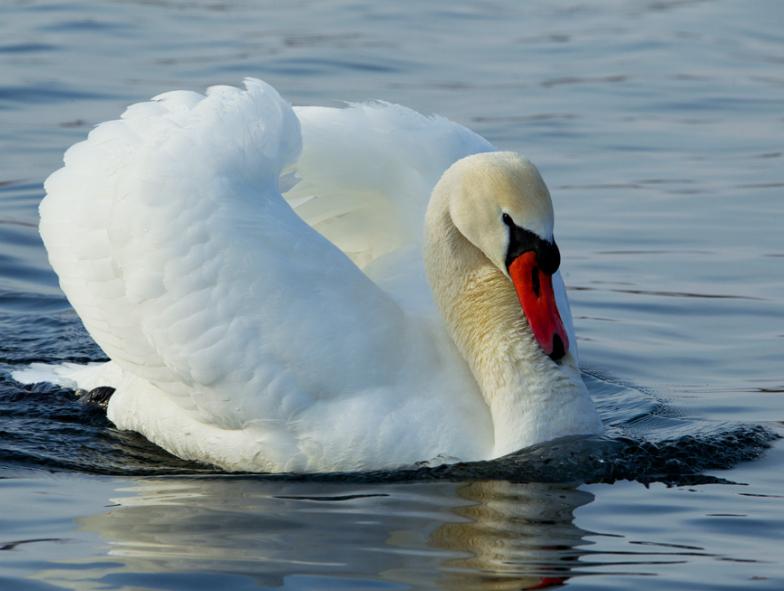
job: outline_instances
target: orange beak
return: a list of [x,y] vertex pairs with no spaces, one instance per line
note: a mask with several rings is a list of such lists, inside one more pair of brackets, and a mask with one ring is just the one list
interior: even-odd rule
[[569,349],[569,341],[558,309],[552,284],[552,275],[544,273],[538,265],[536,252],[528,251],[516,257],[508,267],[509,272],[524,313],[535,337],[543,351],[555,361],[561,359]]

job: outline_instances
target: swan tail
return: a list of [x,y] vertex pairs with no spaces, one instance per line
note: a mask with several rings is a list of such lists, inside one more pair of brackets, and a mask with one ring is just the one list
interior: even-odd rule
[[120,383],[121,378],[119,368],[111,362],[99,362],[84,364],[67,362],[60,364],[33,363],[25,367],[11,370],[11,377],[19,383],[29,385],[40,383],[48,383],[58,385],[64,388],[75,390],[79,389],[90,390],[103,386],[114,387]]

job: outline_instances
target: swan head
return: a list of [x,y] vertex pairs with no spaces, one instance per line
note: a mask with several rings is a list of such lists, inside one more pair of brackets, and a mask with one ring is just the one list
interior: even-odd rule
[[444,173],[436,189],[448,199],[449,216],[457,230],[512,282],[525,316],[536,340],[546,355],[557,362],[567,354],[570,344],[557,305],[552,283],[552,276],[559,268],[560,254],[553,236],[554,214],[549,192],[536,167],[521,155],[511,152],[490,152],[470,156],[458,161]]

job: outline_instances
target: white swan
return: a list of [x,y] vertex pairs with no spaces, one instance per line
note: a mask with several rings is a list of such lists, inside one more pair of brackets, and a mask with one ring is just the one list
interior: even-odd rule
[[[113,361],[97,366],[56,368],[57,381],[78,387],[114,386],[107,416],[120,428],[137,431],[177,456],[240,471],[323,471],[389,468],[418,462],[491,459],[558,436],[597,433],[602,426],[579,373],[568,301],[559,273],[550,196],[535,167],[519,155],[497,151],[479,135],[442,118],[427,118],[402,107],[380,103],[343,108],[291,107],[269,85],[249,78],[244,88],[212,87],[205,95],[177,90],[129,107],[120,120],[101,124],[65,154],[65,166],[47,179],[39,229],[62,288],[91,335]],[[15,373],[22,382],[41,376],[35,369]]]

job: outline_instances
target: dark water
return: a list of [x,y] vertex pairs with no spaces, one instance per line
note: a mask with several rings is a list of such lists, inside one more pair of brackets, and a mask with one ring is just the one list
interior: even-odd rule
[[[59,2],[10,0],[0,4],[0,400],[0,589],[517,589],[564,585],[590,589],[783,589],[784,447],[772,437],[784,431],[784,245],[781,202],[784,195],[784,6],[777,2],[437,2],[401,3],[150,0]],[[102,359],[57,287],[35,229],[42,181],[60,162],[62,152],[100,121],[118,116],[124,105],[170,89],[238,82],[246,74],[265,78],[296,104],[379,98],[442,114],[468,125],[499,146],[524,152],[539,165],[552,190],[558,217],[557,229],[588,384],[610,429],[604,438],[555,442],[496,462],[393,473],[302,478],[221,475],[172,457],[132,434],[114,431],[100,412],[53,386],[20,387],[7,376],[8,367],[29,363]]]

